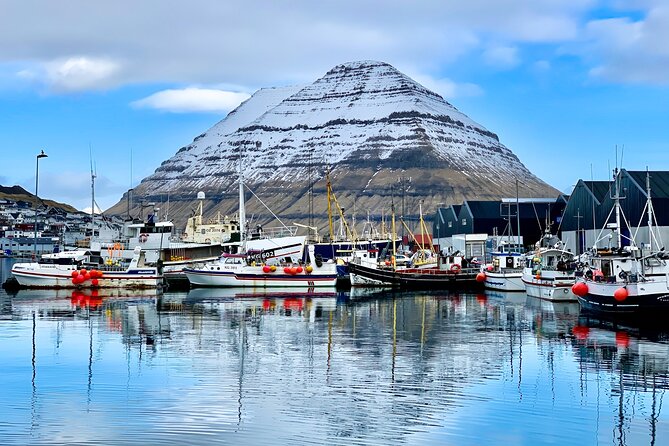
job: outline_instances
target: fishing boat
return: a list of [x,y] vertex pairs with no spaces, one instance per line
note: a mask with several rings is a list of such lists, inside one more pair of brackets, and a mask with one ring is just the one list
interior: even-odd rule
[[577,301],[577,296],[570,290],[576,279],[575,275],[576,263],[573,253],[564,249],[563,244],[558,237],[547,233],[537,244],[533,255],[527,255],[522,275],[522,281],[529,296],[555,301]]
[[32,288],[154,288],[162,286],[163,276],[156,267],[146,265],[144,254],[140,247],[136,247],[134,256],[127,268],[121,266],[105,264],[99,256],[93,255],[87,251],[71,251],[60,253],[43,255],[41,262],[21,263],[14,264],[11,271],[21,287]]
[[522,280],[524,261],[524,257],[520,251],[522,247],[514,244],[502,244],[496,252],[491,253],[492,259],[492,263],[481,267],[481,271],[477,276],[477,280],[484,283],[485,288],[502,291],[518,292],[525,291],[525,285]]
[[[516,218],[517,232],[515,237],[513,231],[511,205],[512,201],[507,201],[503,200],[503,205],[506,201],[507,209],[506,215],[507,225],[504,232],[506,234],[505,239],[499,245],[495,251],[490,254],[492,262],[481,266],[481,271],[476,279],[484,284],[486,289],[496,290],[510,292],[520,292],[525,291],[525,285],[522,280],[522,276],[525,258],[523,253],[524,251],[520,234],[520,208],[518,192],[518,180],[516,180]],[[504,215],[502,208],[500,208],[500,214]]]
[[[337,278],[337,269],[334,260],[324,261],[321,257],[315,255],[313,245],[296,245],[290,236],[283,245],[281,238],[272,239],[278,246],[271,250],[252,250],[247,239],[242,160],[240,155],[239,190],[239,211],[240,241],[238,253],[224,253],[218,260],[199,266],[184,269],[184,273],[192,286],[223,287],[252,287],[256,288],[272,286],[281,287],[297,287],[336,286]],[[286,249],[293,249],[303,257],[297,262],[294,257],[285,257],[276,254]]]
[[[572,290],[577,296],[583,308],[590,311],[612,314],[630,314],[669,310],[669,254],[662,245],[654,213],[650,185],[650,174],[646,174],[646,204],[643,214],[647,214],[648,234],[649,243],[641,244],[635,242],[641,223],[634,232],[627,226],[625,232],[629,231],[630,237],[622,235],[623,229],[621,222],[627,222],[620,201],[619,171],[615,169],[614,174],[614,204],[596,241],[594,246],[586,255],[586,262],[581,272],[583,276],[573,285]],[[604,239],[615,240],[615,246],[604,249],[597,249],[597,243]],[[605,229],[612,231],[604,235]]]
[[352,286],[380,286],[406,288],[434,289],[479,288],[480,284],[476,279],[479,268],[463,267],[463,258],[459,256],[447,256],[439,255],[437,265],[429,268],[417,268],[413,267],[395,268],[391,265],[375,265],[369,261],[363,261],[358,258],[348,264],[351,277]]
[[[478,285],[476,279],[479,268],[472,268],[462,256],[436,254],[422,246],[413,256],[408,265],[401,267],[397,265],[397,257],[396,246],[392,245],[392,255],[389,260],[380,258],[378,250],[357,251],[353,258],[348,264],[351,278],[351,284],[356,287],[365,286],[434,289],[445,289],[475,287]],[[392,211],[392,234],[395,239],[395,219],[394,203],[391,207]]]

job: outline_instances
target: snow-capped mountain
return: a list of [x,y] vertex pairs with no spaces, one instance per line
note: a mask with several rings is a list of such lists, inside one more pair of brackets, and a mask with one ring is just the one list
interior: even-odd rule
[[[291,221],[306,218],[308,210],[307,192],[311,181],[315,181],[313,210],[319,220],[325,217],[324,173],[326,164],[330,166],[333,186],[341,205],[365,219],[368,212],[376,217],[389,212],[391,195],[402,196],[406,213],[416,215],[420,199],[427,213],[433,212],[436,206],[471,199],[492,199],[515,196],[515,178],[525,183],[521,196],[557,197],[558,191],[534,176],[509,149],[500,143],[497,136],[462,113],[437,94],[425,88],[386,63],[362,60],[337,66],[308,86],[261,89],[222,120],[166,161],[134,190],[134,196],[152,202],[170,195],[170,216],[180,222],[190,213],[198,191],[206,192],[209,212],[233,213],[237,206],[237,182],[241,163],[245,183],[278,215]],[[247,212],[262,222],[270,215],[256,199],[247,202]],[[109,211],[123,213],[125,209],[125,198]]]

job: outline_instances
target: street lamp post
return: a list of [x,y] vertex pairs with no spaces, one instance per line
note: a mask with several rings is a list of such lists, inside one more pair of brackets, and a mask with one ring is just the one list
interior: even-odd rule
[[35,196],[36,200],[34,210],[35,217],[34,232],[34,242],[33,257],[36,258],[37,244],[37,226],[38,222],[37,209],[39,200],[38,193],[38,186],[39,164],[39,159],[49,157],[42,149],[41,153],[36,156],[36,175],[35,192]]

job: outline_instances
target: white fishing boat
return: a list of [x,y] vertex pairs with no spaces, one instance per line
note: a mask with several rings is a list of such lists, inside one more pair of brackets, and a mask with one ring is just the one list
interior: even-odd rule
[[[217,262],[210,262],[198,268],[188,268],[183,270],[192,286],[223,287],[248,287],[259,288],[271,286],[276,287],[317,287],[324,286],[335,287],[337,279],[336,265],[331,259],[323,263],[317,259],[313,262],[287,263],[269,260],[256,262],[248,254],[223,254]],[[309,258],[313,258],[313,247],[309,245],[310,253]]]
[[[256,288],[269,286],[284,287],[297,287],[336,286],[337,276],[336,264],[333,260],[323,261],[321,257],[315,255],[313,245],[305,245],[306,237],[298,244],[296,237],[278,238],[271,239],[276,246],[273,250],[254,249],[247,237],[242,162],[240,155],[239,190],[239,200],[240,248],[239,253],[224,253],[216,262],[208,262],[201,266],[183,269],[185,274],[192,286],[223,287],[252,287]],[[286,250],[292,252],[290,256],[280,254]],[[295,258],[296,254],[300,256],[300,261]]]
[[104,264],[99,256],[91,256],[87,251],[71,251],[63,253],[43,255],[41,262],[21,263],[14,264],[11,272],[21,286],[31,288],[155,288],[162,285],[162,276],[156,267],[146,265],[143,251],[137,247],[133,258],[127,268]]
[[526,256],[525,265],[522,274],[522,281],[529,296],[555,301],[576,301],[577,297],[570,289],[575,282],[575,268],[576,264],[573,253],[563,249],[563,245],[559,238],[547,233],[537,244],[534,254]]
[[[614,314],[637,313],[669,310],[669,253],[665,251],[659,232],[655,230],[657,226],[651,198],[650,177],[648,172],[646,178],[646,208],[649,244],[637,244],[635,236],[639,230],[640,224],[633,233],[633,228],[626,227],[625,232],[629,231],[630,237],[623,236],[621,222],[627,221],[620,203],[619,177],[617,169],[614,173],[614,204],[596,241],[595,245],[587,255],[587,259],[582,278],[573,285],[572,290],[578,297],[581,304],[586,310]],[[607,239],[615,241],[615,246],[604,249],[597,249],[597,242]],[[624,246],[623,240],[630,244]],[[612,232],[605,234],[605,229]]]
[[486,288],[495,290],[517,292],[525,291],[525,285],[522,280],[524,261],[524,256],[518,252],[513,252],[514,248],[510,245],[505,244],[501,246],[499,251],[492,253],[492,263],[484,266],[477,277],[477,281],[483,282]]

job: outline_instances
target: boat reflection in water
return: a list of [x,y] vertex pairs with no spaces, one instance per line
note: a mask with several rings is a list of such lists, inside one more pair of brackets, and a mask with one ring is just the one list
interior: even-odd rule
[[325,288],[296,287],[292,288],[279,287],[275,288],[242,289],[238,288],[195,288],[190,290],[187,295],[166,293],[161,300],[161,305],[172,309],[181,307],[186,308],[190,311],[216,311],[220,313],[231,312],[252,312],[256,316],[279,312],[284,315],[301,314],[308,318],[320,317],[324,311],[335,311],[337,303],[337,298],[340,294],[335,289]]
[[[669,388],[669,331],[664,324],[659,328],[635,319],[636,326],[627,322],[623,325],[606,319],[599,319],[586,313],[580,317],[578,323],[573,330],[581,367],[590,373],[604,374],[609,376],[609,380],[600,385],[608,388],[615,406],[609,409],[608,415],[615,422],[614,435],[617,444],[666,444],[668,438],[667,417],[662,412],[662,404],[665,393]],[[635,407],[634,411],[629,409]]]
[[546,302],[520,293],[381,292],[358,295],[306,288],[273,290],[195,289],[187,293],[166,293],[155,296],[103,296],[100,303],[71,295],[26,290],[5,298],[0,305],[0,355],[3,359],[0,399],[0,437],[4,444],[46,444],[61,439],[63,443],[102,444],[377,444],[507,444],[510,435],[526,444],[668,444],[669,416],[661,410],[669,367],[668,330],[650,331],[580,317],[577,304]]

